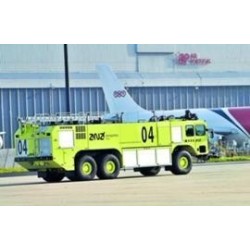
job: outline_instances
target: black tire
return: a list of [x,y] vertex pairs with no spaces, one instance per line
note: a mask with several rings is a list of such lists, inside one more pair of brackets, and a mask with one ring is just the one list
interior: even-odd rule
[[171,172],[176,175],[185,175],[187,174],[191,171],[192,167],[192,160],[191,156],[188,151],[183,150],[175,153],[173,159],[173,163],[172,167]]
[[148,168],[143,168],[138,171],[144,176],[154,176],[158,174],[160,172],[161,168],[162,167],[146,167]]
[[65,174],[61,172],[51,171],[47,171],[42,178],[47,182],[51,183],[56,182],[60,182],[65,176]]
[[86,181],[94,179],[95,176],[97,172],[97,166],[96,162],[93,157],[89,156],[90,155],[85,155],[78,159],[76,163],[75,170],[76,178],[71,179],[75,181],[77,180],[80,181]]
[[109,154],[100,159],[100,163],[98,167],[97,175],[99,179],[113,179],[117,178],[120,172],[120,169],[121,165],[119,160],[116,156],[112,154]]
[[71,181],[78,181],[78,179],[75,173],[71,175],[66,176],[68,177],[67,178]]

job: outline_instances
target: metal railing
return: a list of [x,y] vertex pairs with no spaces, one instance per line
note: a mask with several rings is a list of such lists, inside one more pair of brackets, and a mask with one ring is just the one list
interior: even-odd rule
[[64,113],[58,113],[56,114],[37,114],[34,116],[29,116],[25,118],[18,118],[19,123],[23,124],[25,123],[41,125],[56,125],[75,124],[83,124],[94,123],[96,122],[101,123],[102,119],[103,119],[103,115],[99,114],[81,113],[74,114]]

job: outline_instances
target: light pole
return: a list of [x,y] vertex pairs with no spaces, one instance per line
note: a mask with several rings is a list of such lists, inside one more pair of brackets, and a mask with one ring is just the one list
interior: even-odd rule
[[70,94],[69,77],[68,60],[68,51],[67,44],[64,44],[64,57],[65,73],[65,82],[66,98],[66,112],[69,113],[70,113]]

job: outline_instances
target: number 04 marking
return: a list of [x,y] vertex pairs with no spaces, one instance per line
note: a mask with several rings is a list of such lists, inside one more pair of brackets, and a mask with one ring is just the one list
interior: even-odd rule
[[149,130],[148,132],[146,127],[142,127],[141,134],[142,142],[145,143],[149,140],[151,140],[152,144],[154,141],[154,133],[152,125],[149,129]]
[[27,155],[28,151],[27,145],[27,141],[25,140],[19,140],[17,146],[18,154],[21,155]]

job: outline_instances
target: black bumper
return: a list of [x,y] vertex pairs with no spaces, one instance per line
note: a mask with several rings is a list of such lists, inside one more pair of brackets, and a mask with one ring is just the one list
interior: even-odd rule
[[49,161],[53,160],[53,157],[51,156],[41,156],[39,157],[15,157],[15,162],[27,162],[42,161]]

